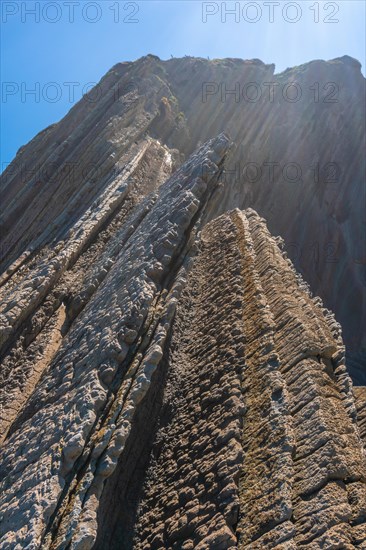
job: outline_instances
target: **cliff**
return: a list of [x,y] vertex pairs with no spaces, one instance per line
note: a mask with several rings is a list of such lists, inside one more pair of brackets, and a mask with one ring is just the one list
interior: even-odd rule
[[[20,152],[3,177],[3,229],[0,326],[1,348],[0,548],[36,549],[160,549],[365,548],[366,540],[365,388],[354,388],[346,367],[347,356],[340,329],[351,331],[358,344],[349,364],[356,380],[362,380],[362,262],[348,265],[363,219],[356,193],[361,190],[360,138],[363,80],[357,64],[346,58],[327,63],[317,62],[273,77],[273,66],[239,60],[205,61],[190,58],[165,62],[151,56],[114,67],[101,81],[98,101],[81,100],[62,121],[38,135]],[[228,74],[235,79],[280,79],[295,74],[312,79],[319,65],[331,75],[342,75],[346,93],[354,95],[353,105],[340,101],[332,115],[324,115],[325,107],[298,105],[284,120],[286,105],[275,104],[240,107],[205,103],[194,95],[203,83]],[[249,188],[244,176],[231,169],[240,159],[263,162],[270,150],[281,160],[308,158],[316,150],[321,162],[340,151],[339,136],[350,136],[343,146],[342,161],[352,168],[338,184],[341,194],[319,198],[308,180],[292,193],[278,181]],[[336,263],[307,265],[310,287],[296,270],[284,249],[287,237],[304,244],[323,228],[340,238],[346,255]],[[341,221],[329,215],[344,199],[353,207]],[[334,137],[322,135],[327,118],[339,127]],[[345,276],[359,308],[347,299]],[[248,206],[269,214],[269,230],[264,219]],[[276,222],[286,240],[272,236]],[[311,128],[303,122],[311,110],[314,117]],[[232,139],[220,132],[223,125],[230,127]],[[336,304],[336,319],[328,308],[328,300]],[[314,287],[324,299],[313,297]]]
[[94,89],[75,106],[64,119],[40,133],[27,146],[22,148],[3,176],[2,197],[0,268],[5,270],[46,245],[63,240],[66,232],[95,200],[108,183],[112,172],[117,172],[131,160],[144,139],[151,137],[180,152],[175,159],[177,166],[201,144],[226,131],[236,145],[227,161],[225,178],[230,184],[230,192],[218,197],[213,216],[231,209],[252,207],[267,220],[270,231],[284,239],[287,253],[313,290],[335,314],[343,329],[351,374],[357,383],[366,383],[366,355],[365,326],[365,256],[366,244],[365,211],[365,81],[357,61],[347,56],[327,62],[319,60],[274,75],[274,65],[266,65],[258,60],[223,59],[211,61],[189,57],[164,61],[151,55],[132,63],[121,63],[112,68]]

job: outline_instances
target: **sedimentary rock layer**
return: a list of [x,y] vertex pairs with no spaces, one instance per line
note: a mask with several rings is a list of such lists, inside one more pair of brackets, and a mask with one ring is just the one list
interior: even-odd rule
[[342,326],[351,376],[359,384],[366,384],[365,210],[366,200],[365,171],[365,82],[359,62],[347,56],[326,62],[319,59],[274,75],[274,64],[267,65],[258,60],[184,58],[165,61],[150,55],[132,63],[119,63],[58,123],[46,129],[20,150],[2,178],[0,269],[11,273],[40,250],[64,240],[72,227],[105,190],[115,176],[137,156],[150,136],[176,152],[172,154],[173,168],[205,141],[227,131],[236,144],[228,159],[224,179],[230,183],[230,193],[218,194],[211,208],[211,219],[229,209],[252,207],[267,220],[271,233],[284,237],[287,253],[313,290],[335,314]]
[[[1,393],[0,397],[1,415],[0,441],[33,390],[47,363],[44,357],[57,351],[60,332],[65,333],[72,321],[85,306],[106,276],[120,251],[156,199],[154,194],[142,200],[161,184],[171,172],[172,164],[171,153],[154,140],[147,139],[137,149],[131,160],[112,177],[105,189],[80,218],[64,233],[66,238],[21,259],[10,273],[4,274],[0,291],[1,302],[0,319],[0,354],[2,361],[0,380]],[[62,231],[69,222],[67,211],[62,213],[66,221],[60,221]]]
[[[33,547],[55,545],[60,537],[62,547],[72,541],[84,540],[83,522],[93,523],[92,515],[105,478],[113,471],[130,430],[135,410],[149,387],[151,378],[159,362],[172,318],[184,271],[207,205],[215,190],[229,142],[223,135],[203,148],[154,194],[134,206],[124,196],[134,184],[129,169],[126,176],[111,184],[111,192],[104,195],[96,206],[89,209],[82,220],[76,224],[62,248],[50,251],[48,257],[36,257],[30,269],[20,269],[4,285],[2,326],[4,362],[7,367],[2,374],[2,435],[6,438],[2,452],[3,510],[2,530],[9,544]],[[61,329],[62,343],[51,364],[47,366],[49,333],[58,329],[59,315],[66,315]],[[120,199],[114,216],[107,215],[116,203],[115,190]],[[104,231],[95,239],[95,227],[101,228],[104,221]],[[40,337],[44,336],[40,346],[31,329]],[[88,528],[86,538],[93,537]],[[63,302],[65,309],[58,313]],[[43,496],[39,509],[39,495]]]
[[[139,510],[135,539],[136,548],[306,548],[362,547],[365,543],[365,460],[356,419],[355,405],[350,382],[344,366],[344,350],[339,336],[339,327],[330,313],[322,307],[321,302],[310,297],[307,287],[282,255],[262,220],[252,211],[234,211],[207,225],[202,233],[201,250],[188,277],[187,286],[181,297],[173,327],[166,394]],[[122,542],[121,519],[108,515],[104,532],[114,533]]]
[[252,210],[233,210],[207,222],[214,214],[231,143],[224,134],[200,147],[165,183],[175,153],[148,136],[129,160],[62,236],[40,252],[37,248],[5,274],[2,290],[2,414],[0,547],[15,549],[126,549],[323,548],[362,548],[366,546],[365,452],[362,443],[364,408],[360,391],[355,399],[351,380],[347,374],[340,326],[319,299],[314,298],[281,249],[282,241],[271,236],[263,219]]

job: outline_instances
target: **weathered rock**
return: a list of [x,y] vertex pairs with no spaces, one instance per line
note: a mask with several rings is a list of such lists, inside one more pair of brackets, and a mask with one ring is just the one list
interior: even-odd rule
[[[296,271],[285,251],[283,239],[272,237],[264,220],[253,209],[231,209],[235,204],[246,205],[249,196],[234,178],[223,176],[236,158],[248,159],[225,134],[219,134],[225,112],[219,108],[215,119],[212,104],[199,110],[195,95],[204,78],[260,78],[264,83],[274,71],[260,62],[187,60],[163,62],[151,56],[132,64],[119,64],[101,80],[102,98],[93,105],[84,98],[60,123],[38,135],[20,154],[5,176],[3,220],[8,234],[4,243],[4,270],[1,281],[0,346],[1,360],[0,549],[226,549],[365,548],[366,540],[365,396],[363,387],[354,387],[346,369],[346,353],[339,324]],[[319,68],[357,75],[359,68],[344,58],[327,64],[312,63],[298,71],[304,85]],[[35,170],[36,159],[51,170],[47,183],[29,175],[25,186],[21,170],[22,162]],[[264,108],[271,145],[284,106],[278,105],[272,115]],[[244,131],[235,108],[226,111],[237,142]],[[251,140],[266,155],[255,134],[262,135],[261,118],[253,112]],[[253,203],[267,207],[274,192],[264,185]],[[284,209],[279,225],[284,228],[293,213],[293,204],[280,197]],[[310,190],[305,190],[298,220],[310,212]],[[72,180],[64,178],[65,166],[80,159]],[[292,111],[296,128],[311,109]],[[200,76],[188,95],[187,75],[193,72]],[[82,171],[96,157],[99,174]],[[357,103],[361,88],[358,75],[352,92]],[[196,144],[210,134],[218,134],[193,152]],[[307,221],[312,232],[319,214]],[[350,220],[345,243],[354,234]],[[348,315],[343,297],[340,311]],[[287,239],[295,226],[283,232]],[[183,153],[191,155],[182,165]]]
[[[210,61],[206,59],[188,57],[163,61],[155,56],[147,56],[134,63],[121,63],[112,68],[92,91],[77,104],[63,120],[40,133],[26,146],[22,148],[3,176],[2,210],[0,220],[3,239],[0,251],[1,268],[12,272],[44,246],[64,240],[68,231],[100,195],[113,178],[138,154],[147,136],[155,138],[169,147],[181,151],[172,154],[173,166],[180,163],[182,154],[189,155],[202,143],[224,131],[230,135],[236,145],[228,159],[223,180],[230,182],[231,193],[218,194],[208,215],[213,218],[229,209],[252,207],[267,220],[270,232],[283,237],[288,254],[311,288],[335,314],[343,329],[350,372],[357,384],[366,384],[365,219],[365,82],[359,62],[347,56],[326,62],[317,60],[274,75],[274,65],[266,65],[258,60],[227,59]],[[154,178],[146,178],[144,194],[149,186],[155,187]],[[147,160],[144,172],[148,176],[149,165]]]

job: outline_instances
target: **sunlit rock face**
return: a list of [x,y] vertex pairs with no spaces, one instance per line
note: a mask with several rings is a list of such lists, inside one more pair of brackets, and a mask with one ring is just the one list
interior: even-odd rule
[[[175,151],[172,157],[173,170],[202,143],[224,131],[229,134],[235,145],[227,162],[225,180],[230,183],[230,191],[225,186],[212,211],[212,217],[231,209],[252,207],[267,220],[270,230],[283,238],[286,251],[315,293],[320,295],[342,325],[351,374],[358,384],[366,381],[365,300],[365,254],[366,246],[365,209],[365,83],[359,62],[347,56],[330,61],[314,61],[276,75],[274,65],[266,65],[258,60],[225,59],[212,61],[188,57],[163,61],[154,56],[147,56],[134,63],[121,63],[112,68],[93,91],[74,107],[64,119],[40,133],[22,149],[4,175],[1,222],[2,234],[1,257],[4,270],[21,264],[33,251],[63,240],[67,232],[106,187],[111,179],[131,160],[147,138],[152,137]],[[145,177],[140,193],[146,193],[154,187],[155,180]]]
[[354,388],[346,366],[357,383],[364,381],[364,235],[363,138],[364,83],[359,64],[350,58],[314,62],[274,75],[274,67],[255,60],[160,59],[150,55],[136,62],[115,65],[100,82],[99,87],[77,104],[62,121],[38,134],[17,156],[2,178],[2,268],[0,292],[1,414],[0,441],[0,549],[162,549],[363,548],[366,544],[365,390],[362,386]]

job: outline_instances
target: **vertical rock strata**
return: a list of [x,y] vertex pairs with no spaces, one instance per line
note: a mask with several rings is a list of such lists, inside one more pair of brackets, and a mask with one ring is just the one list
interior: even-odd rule
[[[149,138],[131,162],[71,228],[65,240],[37,255],[4,279],[2,290],[2,422],[0,522],[0,548],[17,549],[179,549],[366,548],[366,486],[365,451],[360,437],[364,434],[364,396],[360,388],[355,395],[346,368],[340,327],[330,312],[311,293],[281,249],[281,239],[271,237],[264,220],[252,210],[233,210],[208,223],[231,142],[224,134],[202,146],[166,183],[161,182],[170,170],[170,151]],[[148,173],[152,183],[145,197],[141,186]],[[157,162],[143,163],[150,148]]]
[[61,329],[64,333],[68,326],[91,298],[109,271],[120,251],[156,199],[154,194],[143,200],[146,195],[157,189],[171,172],[171,153],[154,140],[148,139],[141,145],[133,158],[110,182],[103,193],[92,203],[90,207],[68,231],[64,239],[45,248],[15,268],[13,274],[5,273],[0,288],[0,354],[2,361],[0,380],[0,399],[1,411],[0,442],[4,438],[11,424],[34,388],[43,370],[45,353],[44,348],[48,346],[48,353],[58,350],[55,344]]
[[366,82],[358,61],[346,55],[329,61],[315,60],[276,74],[274,64],[265,64],[257,59],[208,59],[188,57],[163,61],[151,54],[133,62],[116,64],[87,95],[82,98],[61,121],[45,129],[19,151],[0,179],[1,204],[0,219],[0,277],[8,278],[35,258],[39,252],[69,239],[69,232],[90,208],[98,209],[97,202],[114,181],[136,162],[140,167],[138,178],[143,177],[142,195],[154,189],[156,178],[167,179],[166,163],[162,162],[163,174],[158,174],[158,158],[168,150],[171,171],[203,143],[226,131],[235,143],[227,160],[225,179],[230,185],[230,192],[218,193],[211,205],[211,219],[233,208],[253,208],[266,219],[271,233],[282,236],[288,254],[311,288],[335,314],[342,327],[350,373],[356,384],[366,385],[366,330],[365,255],[366,245],[365,128]]
[[[3,348],[8,367],[3,380],[3,433],[7,436],[1,452],[2,512],[1,530],[4,544],[33,548],[42,547],[75,548],[91,544],[95,535],[95,513],[104,481],[114,470],[129,434],[135,411],[149,388],[152,375],[160,361],[184,275],[205,208],[215,190],[229,142],[225,136],[221,136],[205,146],[162,186],[158,194],[152,195],[135,208],[120,227],[115,227],[107,243],[94,252],[93,265],[89,265],[79,289],[71,286],[74,294],[65,292],[66,317],[71,325],[66,324],[62,345],[26,403],[22,397],[23,386],[28,384],[21,367],[22,354],[27,354],[25,318],[27,313],[42,324],[45,295],[53,293],[63,274],[66,279],[74,260],[81,261],[83,254],[90,254],[90,233],[102,225],[99,219],[110,206],[110,194],[102,198],[97,209],[79,224],[53,262],[40,258],[34,268],[16,276],[11,298],[5,291],[3,325]],[[19,344],[7,351],[8,335],[15,336],[19,330]],[[39,371],[32,363],[29,367],[34,385],[39,381]],[[6,425],[13,410],[17,410],[10,427]],[[24,406],[19,411],[16,402],[18,395]],[[17,358],[20,362],[15,373],[11,368]],[[60,289],[53,298],[60,301]],[[35,284],[35,273],[39,274],[39,282]]]
[[244,300],[244,320],[246,343],[243,396],[246,407],[243,434],[244,461],[239,487],[241,514],[238,525],[239,548],[332,548],[336,547],[351,548],[365,545],[365,458],[356,421],[356,410],[349,379],[344,366],[344,350],[340,337],[340,328],[330,312],[322,308],[320,300],[311,298],[307,287],[294,271],[290,261],[279,252],[276,242],[270,235],[263,220],[252,211],[247,211],[245,216],[236,213],[236,223],[243,236]]
[[[0,306],[0,550],[111,550],[338,549],[366,548],[366,387],[353,387],[346,368],[346,354],[339,324],[294,268],[284,249],[295,244],[301,253],[293,261],[342,322],[348,347],[348,364],[356,381],[364,381],[364,263],[362,258],[364,182],[362,178],[364,129],[361,123],[365,85],[358,62],[346,56],[329,62],[315,61],[274,76],[274,66],[257,61],[189,59],[162,61],[152,55],[135,62],[115,65],[100,82],[97,101],[85,96],[61,122],[43,131],[21,150],[2,178]],[[333,106],[327,95],[288,104],[276,95],[273,101],[224,101],[220,92],[255,82],[263,90],[271,81],[276,87],[297,82],[305,92],[316,82],[335,84],[340,96]],[[242,168],[253,162],[262,167],[275,162],[274,181],[253,182]],[[297,162],[303,170],[301,186],[281,179],[282,165]],[[325,253],[313,263],[303,252],[321,230],[323,241],[314,243]],[[323,169],[330,164],[339,166],[341,177],[331,187]],[[265,220],[247,206],[254,206],[286,240],[270,235]],[[208,83],[217,91],[203,99],[202,93]],[[220,131],[229,129],[236,146]],[[313,162],[321,171],[313,182]]]
[[[0,179],[0,272],[7,277],[43,249],[68,238],[68,232],[123,169],[135,159],[150,137],[176,152],[170,152],[173,168],[202,144],[223,132],[227,132],[236,144],[228,160],[225,178],[230,184],[230,192],[217,196],[211,218],[234,208],[253,208],[266,219],[271,232],[282,237],[288,254],[311,288],[335,314],[341,324],[347,349],[347,362],[353,380],[358,384],[366,384],[365,214],[366,197],[365,176],[365,80],[359,62],[346,55],[329,61],[315,60],[276,74],[274,64],[265,64],[258,59],[208,59],[188,57],[163,61],[151,54],[131,63],[117,63],[101,80],[62,120],[44,130],[19,151]],[[143,164],[147,167],[154,147],[150,147]],[[145,171],[145,186],[149,188],[149,170]]]
[[[135,548],[302,548],[363,548],[366,542],[365,457],[356,420],[355,404],[349,379],[344,367],[344,350],[340,337],[340,327],[318,299],[314,299],[257,214],[250,210],[243,213],[237,210],[208,224],[202,233],[201,250],[190,273],[177,310],[168,358],[170,373],[141,503],[135,538]],[[108,531],[118,538],[118,528],[110,516],[107,520]],[[98,548],[102,548],[102,532]]]
[[167,383],[158,429],[152,452],[153,459],[147,474],[135,541],[135,548],[227,548],[236,546],[234,527],[237,522],[239,507],[238,485],[243,455],[241,440],[244,410],[241,386],[244,365],[243,298],[243,281],[236,229],[230,216],[224,216],[206,226],[202,234],[199,254],[190,273],[178,307],[167,357],[169,367]]

